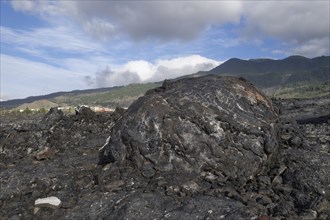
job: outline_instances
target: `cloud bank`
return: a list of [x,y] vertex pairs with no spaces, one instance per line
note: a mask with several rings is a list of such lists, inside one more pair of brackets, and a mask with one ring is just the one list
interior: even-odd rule
[[82,34],[73,30],[71,30],[64,26],[60,27],[52,28],[38,28],[27,30],[16,30],[11,28],[0,26],[1,36],[1,41],[7,44],[15,45],[19,50],[29,50],[30,52],[34,51],[34,53],[40,53],[44,50],[48,50],[50,49],[55,50],[58,52],[69,52],[73,54],[76,53],[95,53],[100,52],[104,50],[101,44],[96,42],[93,42]]
[[253,38],[263,36],[281,40],[285,45],[288,53],[293,52],[309,56],[314,56],[329,52],[329,32],[330,20],[329,16],[330,2],[321,0],[309,1],[56,1],[28,0],[26,1],[12,1],[12,5],[16,10],[38,14],[45,17],[60,16],[68,18],[80,26],[88,34],[98,39],[104,40],[126,36],[138,41],[152,39],[157,39],[162,41],[179,40],[185,41],[194,39],[201,35],[205,30],[213,26],[220,27],[227,24],[235,24],[245,31],[240,31],[241,37]]
[[[102,60],[102,58],[91,58],[89,61],[76,59],[67,60],[63,68],[12,56],[0,54],[1,66],[1,94],[0,99],[4,100],[20,98],[24,98],[28,96],[43,95],[49,93],[61,91],[70,91],[76,89],[107,87],[136,83],[162,81],[166,78],[173,78],[197,72],[201,70],[208,70],[220,64],[220,62],[197,55],[168,59],[158,60],[153,63],[142,60],[130,61],[122,65],[111,65],[101,68],[103,63],[109,63],[109,60]],[[89,72],[98,68],[99,70],[93,75]],[[95,63],[99,63],[98,67]]]
[[245,11],[244,15],[245,19],[245,34],[253,38],[261,35],[279,39],[286,45],[282,45],[288,49],[284,53],[288,55],[297,54],[311,57],[329,54],[330,42],[330,1],[319,1],[255,1],[245,3]]
[[12,1],[12,4],[15,9],[21,11],[26,11],[39,14],[55,15],[60,14],[73,18],[78,23],[90,34],[101,39],[112,37],[119,33],[124,33],[137,40],[141,40],[152,37],[164,40],[180,39],[182,40],[191,39],[197,36],[208,27],[211,23],[219,25],[229,22],[238,23],[242,12],[242,2],[236,1],[153,1],[66,1],[50,2],[29,0],[27,1]]
[[94,77],[89,76],[85,78],[87,82],[90,86],[97,87],[105,87],[119,85],[125,85],[133,83],[152,82],[163,81],[161,80],[174,78],[185,75],[195,73],[199,71],[204,71],[209,70],[221,64],[220,62],[197,55],[192,55],[190,56],[182,57],[166,60],[158,60],[153,63],[143,60],[131,61],[120,67],[115,69],[112,69],[109,67],[97,72]]

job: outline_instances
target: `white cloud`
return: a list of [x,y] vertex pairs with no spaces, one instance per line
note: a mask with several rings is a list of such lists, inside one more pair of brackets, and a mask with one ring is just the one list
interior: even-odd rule
[[302,44],[292,48],[288,51],[287,55],[298,54],[298,55],[302,55],[313,58],[312,57],[325,55],[329,54],[330,46],[330,36],[324,38],[308,40]]
[[64,69],[37,62],[32,61],[7,55],[1,54],[1,95],[5,94],[7,96],[0,98],[5,99],[24,98],[28,96],[38,95],[42,95],[53,92],[64,91],[70,91],[74,89],[82,89],[86,88],[86,85],[81,74]]
[[6,27],[0,26],[1,36],[1,43],[4,44],[14,45],[18,49],[24,52],[30,53],[32,55],[42,54],[46,53],[48,49],[52,49],[58,52],[75,53],[98,53],[104,50],[101,44],[93,42],[93,41],[73,29],[69,29],[65,26],[53,28],[38,28],[30,30],[16,30]]
[[0,101],[5,101],[11,99],[11,96],[7,94],[4,94],[2,91],[2,89],[0,89],[1,90],[0,93]]
[[276,49],[271,52],[274,54],[283,54],[287,56],[294,55],[304,55],[304,56],[312,58],[318,56],[329,54],[329,41],[330,39],[326,37],[327,38],[319,39],[313,39],[304,43],[304,44],[292,46],[288,47],[284,45],[282,49]]
[[35,6],[34,5],[34,1],[30,0],[25,0],[27,1],[12,1],[12,5],[15,10],[22,11],[30,11],[34,10]]
[[327,36],[329,35],[329,1],[258,1],[246,3],[246,11],[245,15],[247,20],[246,23],[251,32],[264,33],[270,36],[283,38],[284,39],[293,39],[299,42],[304,42],[311,39]]
[[65,4],[65,2],[58,1],[32,0],[12,0],[11,2],[12,6],[15,10],[20,11],[34,13],[38,14],[47,19],[48,16],[55,16],[62,15],[68,10],[66,9],[69,5]]
[[[42,63],[3,54],[1,54],[1,95],[0,99],[4,100],[8,99],[23,98],[29,96],[42,95],[54,92],[63,91],[70,91],[76,89],[85,89],[93,87],[106,87],[131,84],[129,83],[153,82],[176,77],[197,72],[201,70],[208,70],[222,63],[217,61],[196,55],[164,60],[158,60],[153,63],[148,62],[144,60],[130,61],[125,64],[120,66],[111,64],[111,60],[103,57],[95,57],[88,60],[78,59],[62,59],[63,68],[60,68]],[[93,77],[90,73],[98,69],[97,73]],[[112,68],[104,67],[106,62]]]
[[248,2],[245,4],[246,32],[244,33],[252,38],[263,36],[279,39],[288,45],[285,51],[289,55],[296,54],[314,57],[316,56],[329,54],[330,42],[330,19],[329,15],[330,5],[330,1],[320,1],[317,0],[313,1],[258,1]]
[[[227,48],[247,44],[256,37],[260,43],[265,38],[271,37],[283,41],[292,47],[285,51],[299,52],[303,55],[315,56],[322,53],[329,54],[330,41],[324,42],[324,38],[329,38],[329,32],[330,20],[329,16],[330,2],[321,0],[307,1],[303,0],[299,1],[136,1],[57,1],[29,0],[27,1],[12,1],[13,9],[27,12],[39,14],[50,22],[66,19],[79,24],[83,30],[92,36],[103,41],[108,39],[119,38],[126,35],[136,40],[148,40],[152,38],[168,41],[173,40],[190,40],[197,37],[210,26],[219,26],[230,23],[237,24],[239,28],[245,29],[236,40],[230,40],[231,35],[225,39],[219,38],[218,42],[224,42]],[[66,44],[66,48],[71,46]],[[327,49],[318,49],[322,47]]]
[[150,82],[161,81],[165,79],[175,78],[181,76],[198,72],[204,70],[209,70],[221,64],[220,62],[197,55],[191,55],[193,56],[180,57],[172,59],[162,60],[158,60],[153,63],[143,60],[131,61],[120,67],[111,69],[112,68],[106,67],[103,71],[98,71],[94,77],[88,77],[86,78],[89,84],[93,85],[96,87],[103,87],[119,85],[126,85],[132,83]]
[[145,81],[151,78],[155,73],[155,66],[148,62],[149,61],[142,60],[138,60],[136,61],[131,61],[124,65],[124,66],[117,70],[117,72],[122,73],[134,73],[139,76],[138,77],[140,81]]
[[86,22],[84,25],[84,30],[90,34],[90,35],[103,41],[106,41],[109,37],[110,36],[114,36],[116,32],[114,25],[111,24],[111,23],[104,19],[97,18],[93,18],[90,20],[86,21]]
[[195,73],[199,71],[206,71],[211,69],[221,64],[222,62],[217,61],[204,57],[197,55],[190,55],[192,56],[181,57],[172,59],[162,60],[158,60],[155,65],[156,69],[155,74],[150,77],[149,81],[157,81],[165,79],[174,78],[185,75]]
[[37,0],[32,2],[13,1],[12,5],[17,10],[40,14],[49,14],[51,10],[53,15],[60,14],[70,17],[81,25],[88,33],[101,39],[112,37],[117,33],[126,34],[136,39],[145,39],[151,37],[167,40],[170,39],[191,39],[197,36],[211,24],[220,25],[230,22],[239,23],[242,7],[242,2],[236,1],[144,1],[62,1],[58,2]]

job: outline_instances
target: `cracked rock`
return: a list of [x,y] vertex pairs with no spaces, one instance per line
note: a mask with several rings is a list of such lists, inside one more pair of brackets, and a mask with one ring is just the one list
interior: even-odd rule
[[[174,82],[166,81],[162,87],[152,90],[132,104],[111,130],[109,144],[100,154],[100,164],[128,161],[144,176],[154,176],[151,172],[162,173],[180,172],[194,173],[198,176],[205,172],[210,171],[221,174],[221,178],[214,177],[217,181],[225,180],[237,184],[244,184],[250,179],[263,172],[272,161],[278,150],[278,145],[275,122],[277,114],[270,100],[262,93],[245,80],[232,77],[205,76],[200,78],[179,80]],[[149,164],[147,168],[144,164]]]

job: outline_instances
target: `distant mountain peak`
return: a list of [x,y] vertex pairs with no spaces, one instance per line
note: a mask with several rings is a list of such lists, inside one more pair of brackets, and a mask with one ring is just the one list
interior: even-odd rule
[[216,67],[205,74],[226,75],[230,75],[243,77],[248,79],[261,88],[265,88],[275,86],[298,83],[301,82],[325,82],[330,81],[330,56],[324,56],[311,59],[298,55],[294,55],[281,60],[276,60],[265,58],[258,59],[242,60],[237,58],[233,58]]
[[272,59],[268,58],[260,58],[256,59],[250,59],[246,61],[248,61],[256,63],[260,63],[270,61],[272,61]]
[[225,62],[236,61],[242,61],[244,59],[236,58],[232,58],[227,61]]
[[290,56],[282,60],[288,60],[299,59],[308,60],[310,59],[300,55],[293,55],[291,56]]

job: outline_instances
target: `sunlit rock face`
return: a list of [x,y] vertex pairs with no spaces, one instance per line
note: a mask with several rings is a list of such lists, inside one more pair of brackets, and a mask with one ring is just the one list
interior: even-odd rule
[[146,95],[134,102],[111,130],[109,142],[100,152],[100,164],[119,162],[130,162],[142,175],[150,177],[162,173],[188,173],[200,176],[208,175],[219,183],[229,181],[235,184],[243,185],[250,179],[267,170],[277,152],[278,148],[275,120],[277,115],[270,100],[250,83],[241,78],[229,77],[222,77],[210,75],[198,78],[184,79],[176,81],[165,81],[161,87],[148,91]]

